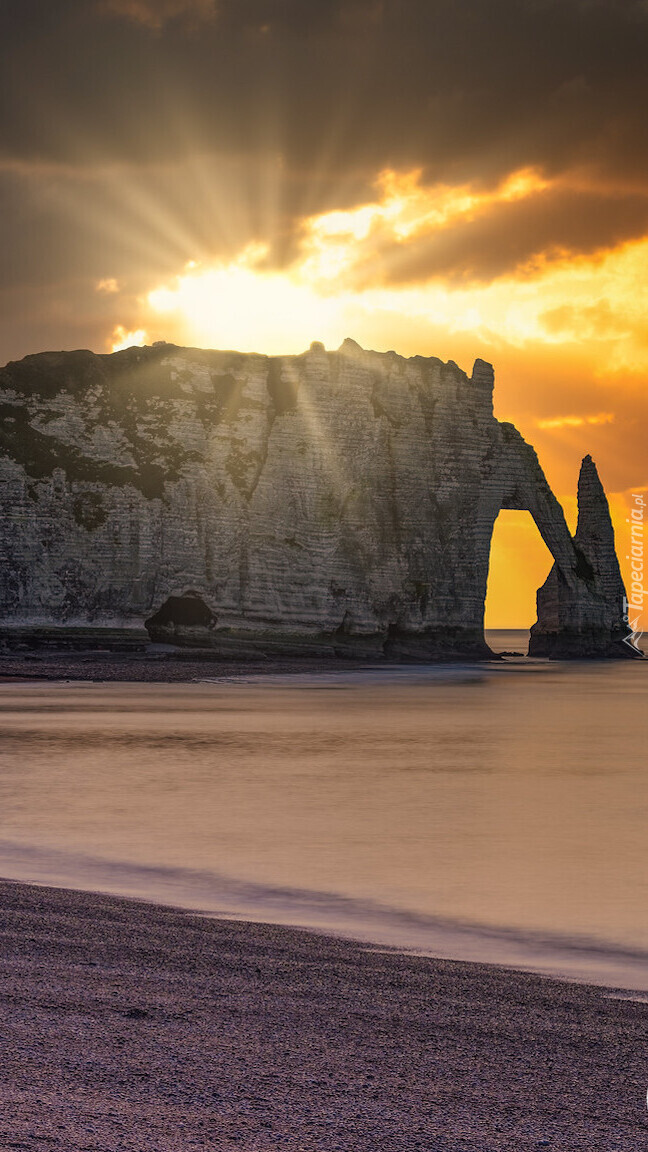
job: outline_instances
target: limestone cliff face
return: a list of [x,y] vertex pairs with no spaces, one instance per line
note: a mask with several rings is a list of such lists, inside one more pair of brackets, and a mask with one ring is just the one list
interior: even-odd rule
[[[451,361],[368,352],[347,340],[336,353],[314,344],[303,356],[270,357],[157,346],[101,356],[87,351],[34,355],[0,370],[0,622],[4,627],[133,628],[148,622],[153,637],[231,650],[243,647],[428,658],[484,654],[483,615],[492,528],[500,508],[529,508],[573,595],[557,626],[564,630],[573,608],[583,629],[601,625],[601,602],[612,603],[619,591],[606,562],[591,577],[533,452],[512,427],[493,418],[493,370],[478,360],[470,378]],[[616,609],[609,609],[604,627],[615,628]]]
[[[578,523],[574,541],[577,563],[575,573],[554,563],[546,582],[537,593],[538,619],[531,632],[529,651],[531,655],[571,658],[595,656],[631,656],[637,654],[623,642],[629,631],[623,620],[624,587],[615,550],[614,535],[607,499],[591,456],[586,456],[582,463],[578,486]],[[583,582],[587,587],[589,595],[583,596]]]

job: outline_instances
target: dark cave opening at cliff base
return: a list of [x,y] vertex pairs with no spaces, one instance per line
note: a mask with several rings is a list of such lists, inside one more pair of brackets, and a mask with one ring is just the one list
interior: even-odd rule
[[529,630],[536,620],[536,591],[544,582],[553,564],[553,558],[529,512],[518,510],[501,510],[496,520],[491,543],[485,614],[485,638],[492,650],[499,653],[511,651],[523,655],[528,654]]
[[171,595],[154,614],[144,622],[152,642],[173,642],[181,637],[186,630],[208,631],[214,627],[217,619],[197,592],[191,590],[179,595]]

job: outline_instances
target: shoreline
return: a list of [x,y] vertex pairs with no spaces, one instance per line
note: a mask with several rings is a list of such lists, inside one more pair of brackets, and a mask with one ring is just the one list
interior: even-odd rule
[[0,683],[31,682],[46,682],[66,680],[132,683],[185,683],[208,678],[238,678],[251,675],[282,675],[291,673],[365,669],[372,665],[366,661],[303,658],[299,659],[226,659],[215,657],[156,657],[90,652],[76,654],[70,653],[11,655],[0,658]]
[[635,999],[648,999],[648,953],[619,943],[583,936],[567,936],[542,930],[449,919],[329,892],[246,882],[205,870],[130,864],[0,841],[0,881],[163,907],[179,914],[245,924],[253,923],[348,941],[358,947],[427,959],[472,964],[592,987],[611,993],[620,991]]
[[[188,683],[198,680],[221,679],[237,679],[248,676],[261,677],[323,673],[371,672],[378,668],[385,671],[410,669],[414,671],[430,666],[426,664],[332,658],[269,658],[265,660],[210,657],[201,658],[189,657],[160,658],[99,656],[94,653],[72,656],[68,654],[15,656],[0,659],[0,683],[70,681],[90,681],[124,683]],[[448,668],[468,665],[470,661],[438,661],[433,667]]]
[[491,656],[479,660],[469,656],[430,660],[366,659],[330,656],[269,656],[265,658],[237,656],[226,657],[189,651],[185,654],[154,656],[91,651],[86,652],[0,653],[0,683],[70,681],[111,683],[188,683],[198,680],[224,680],[251,677],[294,676],[322,673],[342,676],[353,672],[414,673],[434,669],[439,671],[472,668],[478,673],[489,668],[511,669],[517,666],[563,668],[578,665],[585,667],[617,667],[627,662],[616,659],[553,660],[548,657],[529,656],[525,651],[493,648]]
[[[493,631],[494,644],[489,658],[458,657],[429,660],[404,660],[377,654],[363,656],[318,654],[288,655],[242,651],[225,655],[205,649],[186,649],[160,650],[153,648],[101,647],[90,643],[87,648],[59,647],[52,646],[40,648],[25,643],[22,651],[14,647],[6,647],[0,653],[0,682],[69,680],[110,682],[179,683],[206,678],[238,678],[250,676],[296,675],[318,673],[338,673],[381,670],[414,670],[431,667],[448,668],[468,665],[477,667],[503,663],[503,657],[522,659],[527,663],[528,630]],[[518,643],[525,651],[498,650],[502,635],[506,635],[507,644]]]
[[0,881],[2,952],[0,958],[0,1060],[5,1089],[0,1107],[0,1146],[32,1150],[154,1152],[243,1149],[247,1152],[407,1152],[520,1152],[545,1146],[561,1152],[636,1152],[648,1130],[645,1102],[645,1002],[612,998],[606,990],[483,965],[411,956],[283,927],[209,918],[135,900]]

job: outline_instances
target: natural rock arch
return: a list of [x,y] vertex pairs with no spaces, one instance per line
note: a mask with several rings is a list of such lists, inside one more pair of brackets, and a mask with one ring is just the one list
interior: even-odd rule
[[502,446],[497,465],[481,494],[477,518],[488,537],[488,557],[495,519],[502,509],[526,510],[530,513],[554,560],[549,576],[537,593],[537,619],[530,632],[529,655],[557,658],[631,656],[637,653],[624,642],[629,630],[624,623],[625,591],[615,550],[614,533],[607,500],[594,463],[590,455],[583,458],[578,483],[578,526],[574,538],[569,532],[561,506],[550,489],[533,448],[525,442],[512,425],[504,423],[500,425],[502,433]]
[[631,654],[624,644],[623,593],[605,497],[592,462],[586,459],[581,479],[579,529],[573,539],[533,450],[512,426],[493,416],[493,368],[477,359],[470,376],[450,360],[367,351],[347,339],[336,352],[315,344],[301,356],[273,356],[159,346],[100,356],[88,351],[38,354],[0,369],[0,616],[5,630],[82,629],[140,628],[144,618],[152,635],[175,642],[293,654],[300,652],[410,659],[487,658],[483,624],[491,535],[500,508],[528,509],[556,563],[538,598],[538,621],[532,632],[532,649],[552,656]]
[[[523,643],[525,654],[528,647],[528,634],[536,618],[537,589],[544,581],[554,562],[553,557],[547,548],[530,513],[526,510],[514,510],[502,509],[495,521],[490,550],[487,591],[484,618],[485,634],[490,644],[492,632],[515,632],[520,634],[510,644],[519,649]],[[498,646],[506,638],[497,637]]]

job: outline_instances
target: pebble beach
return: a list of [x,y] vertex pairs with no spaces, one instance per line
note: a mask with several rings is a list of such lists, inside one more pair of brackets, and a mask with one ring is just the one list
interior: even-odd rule
[[194,1149],[254,1152],[516,1152],[544,1148],[562,1152],[639,1152],[648,1137],[646,1033],[648,1003],[640,997],[487,966],[422,958],[274,926],[216,919],[102,895],[4,882],[0,884],[0,1148],[39,1152],[187,1152]]

